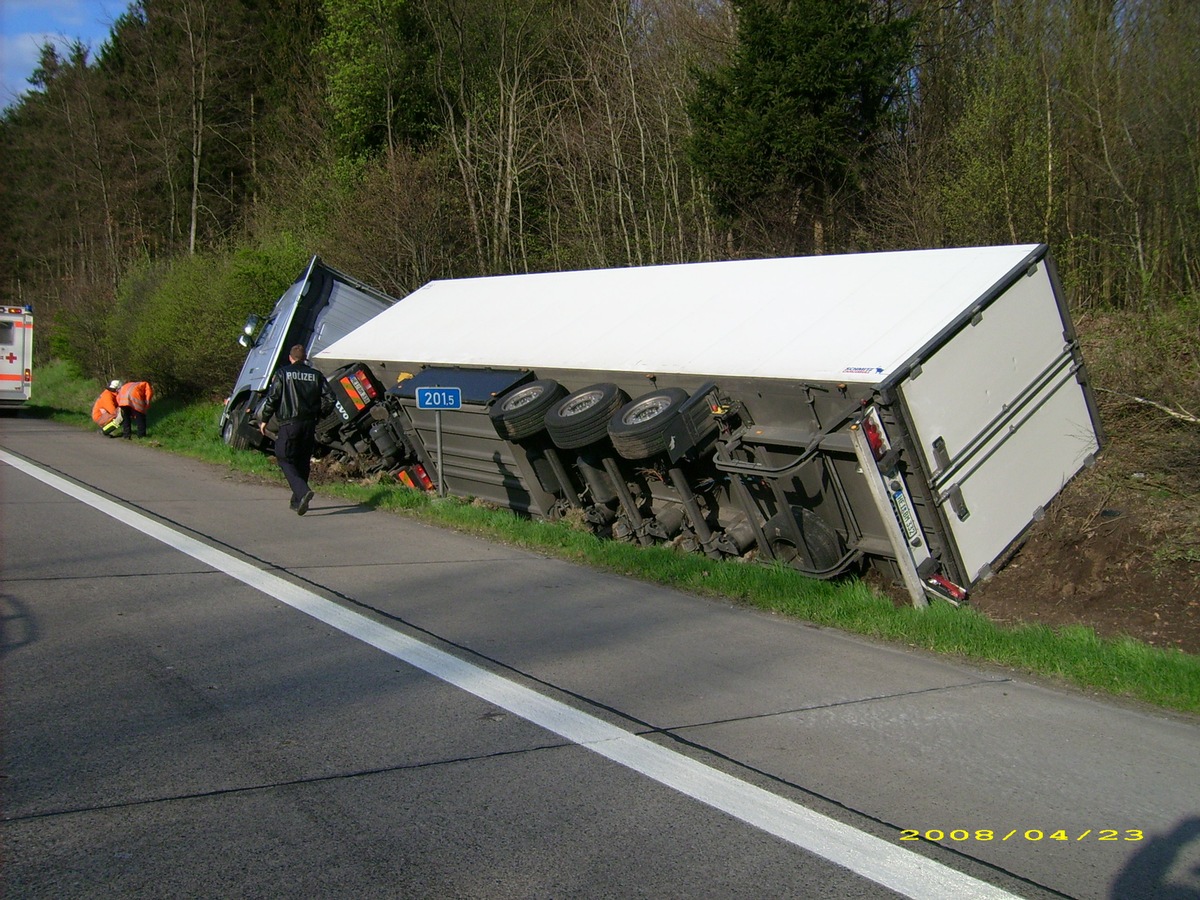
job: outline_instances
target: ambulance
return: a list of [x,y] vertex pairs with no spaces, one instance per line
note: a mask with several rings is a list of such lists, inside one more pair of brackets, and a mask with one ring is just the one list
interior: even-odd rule
[[0,409],[15,409],[23,405],[31,397],[33,353],[33,312],[31,306],[8,305],[0,308]]

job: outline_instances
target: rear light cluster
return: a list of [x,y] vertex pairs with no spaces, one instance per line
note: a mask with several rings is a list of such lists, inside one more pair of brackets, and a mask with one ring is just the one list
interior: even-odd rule
[[967,591],[940,574],[932,574],[925,579],[927,585],[932,589],[935,594],[956,605],[966,602],[967,596]]
[[358,411],[363,410],[379,396],[371,378],[364,372],[359,370],[342,377],[339,381],[344,394],[353,404]]
[[402,484],[410,488],[428,491],[434,490],[434,485],[423,466],[418,463],[405,469],[401,469],[396,475],[397,480]]
[[863,418],[862,427],[873,456],[877,462],[881,460],[887,452],[889,448],[880,423],[874,410],[872,410]]

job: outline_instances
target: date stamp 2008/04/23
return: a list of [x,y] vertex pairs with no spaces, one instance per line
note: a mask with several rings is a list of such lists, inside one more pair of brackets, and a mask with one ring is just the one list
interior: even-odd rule
[[1091,841],[1111,842],[1126,841],[1140,841],[1144,839],[1144,831],[1137,829],[1089,829],[1078,831],[1035,829],[1013,829],[1005,831],[990,829],[902,829],[899,841],[926,841],[934,843],[985,841],[1053,841],[1068,842]]

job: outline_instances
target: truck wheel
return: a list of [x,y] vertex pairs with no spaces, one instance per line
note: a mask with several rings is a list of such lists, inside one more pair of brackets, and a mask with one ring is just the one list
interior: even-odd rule
[[666,388],[650,392],[624,405],[611,419],[608,425],[608,435],[619,454],[627,459],[635,460],[644,459],[667,450],[666,432],[689,395],[682,388]]
[[842,543],[837,533],[817,514],[806,508],[792,506],[790,512],[799,527],[802,542],[797,546],[792,530],[786,519],[788,512],[781,512],[764,524],[764,532],[770,544],[775,559],[804,573],[826,575],[838,564],[843,555]]
[[599,441],[607,435],[608,423],[614,413],[630,399],[617,385],[610,383],[599,383],[574,392],[551,406],[545,417],[545,425],[556,445],[563,449],[578,449]]
[[553,379],[542,379],[520,386],[500,397],[489,410],[489,416],[499,436],[509,441],[515,442],[539,433],[546,428],[545,415],[552,405],[567,394],[567,389]]
[[242,434],[241,430],[247,418],[244,402],[239,402],[231,408],[222,432],[222,437],[225,443],[233,449],[244,450],[251,449],[251,445]]

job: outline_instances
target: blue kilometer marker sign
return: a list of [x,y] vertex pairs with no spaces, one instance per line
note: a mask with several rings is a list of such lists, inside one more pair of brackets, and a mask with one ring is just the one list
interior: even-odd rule
[[439,410],[461,408],[461,388],[455,387],[421,387],[416,389],[417,408]]

